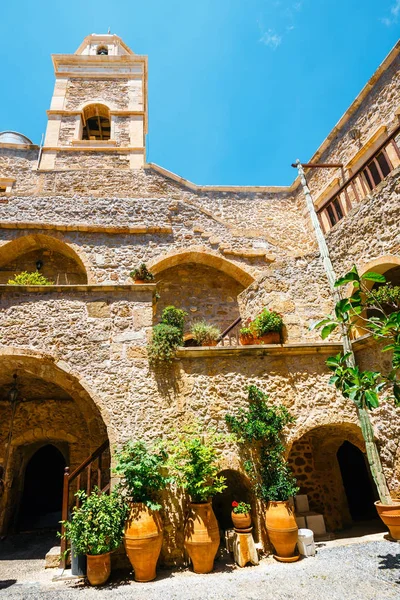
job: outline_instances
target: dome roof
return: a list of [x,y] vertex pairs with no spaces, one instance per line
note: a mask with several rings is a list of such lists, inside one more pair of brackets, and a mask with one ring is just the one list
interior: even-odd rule
[[12,131],[4,131],[0,133],[0,143],[11,144],[21,144],[25,145],[27,144],[31,145],[34,143],[28,138],[20,133]]

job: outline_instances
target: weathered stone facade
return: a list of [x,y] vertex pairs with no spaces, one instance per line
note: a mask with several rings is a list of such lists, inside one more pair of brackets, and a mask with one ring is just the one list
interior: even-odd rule
[[[109,66],[106,56],[95,56],[96,43],[107,41],[107,36],[89,36],[76,55],[55,56],[55,65],[68,64],[72,71],[64,77],[56,70],[57,81],[49,115],[49,127],[44,149],[0,144],[0,177],[15,178],[11,193],[1,196],[0,239],[0,379],[3,401],[0,405],[0,466],[8,462],[2,505],[3,531],[15,524],[29,448],[46,443],[65,444],[72,469],[108,438],[112,448],[128,439],[171,438],[186,421],[197,420],[201,427],[226,431],[224,416],[247,403],[246,386],[256,384],[269,393],[272,402],[286,405],[297,419],[287,434],[288,454],[303,492],[309,494],[312,508],[323,512],[330,529],[340,528],[351,521],[336,454],[344,440],[364,450],[354,407],[342,399],[329,384],[325,358],[341,349],[340,341],[323,342],[310,325],[332,309],[333,301],[298,180],[288,188],[236,188],[198,187],[154,165],[135,163],[146,126],[146,61],[121,45],[122,56],[109,35],[110,55],[118,58]],[[172,366],[152,370],[147,359],[146,345],[163,308],[170,303],[183,308],[189,313],[187,324],[202,318],[224,329],[238,317],[253,317],[265,306],[282,313],[285,325],[283,346],[251,347],[182,348]],[[387,265],[399,264],[399,168],[395,170],[325,236],[338,275],[355,263],[363,270],[373,263]],[[350,110],[343,124],[335,129],[315,159],[348,162],[359,149],[348,132],[357,125],[363,143],[377,126],[386,126],[388,135],[398,124],[398,46],[376,74],[373,84]],[[372,416],[390,489],[395,497],[400,495],[400,459],[398,411],[385,402]],[[177,564],[182,558],[182,501],[166,496],[164,561]],[[111,113],[111,140],[78,140],[84,106],[91,103],[105,105]],[[4,285],[17,271],[34,270],[37,260],[43,261],[42,272],[56,283],[48,288],[13,288]],[[6,398],[16,372],[29,402],[18,404],[11,441],[7,443],[11,410]],[[221,449],[221,469],[229,470],[231,486],[242,479],[238,449],[228,444]],[[383,361],[376,346],[354,341],[358,364],[369,367]],[[313,195],[317,198],[335,174],[324,169],[307,173]],[[143,261],[156,275],[155,284],[134,285],[128,274]],[[77,72],[81,54],[93,71],[91,78]],[[264,539],[260,510],[257,520],[257,535]]]

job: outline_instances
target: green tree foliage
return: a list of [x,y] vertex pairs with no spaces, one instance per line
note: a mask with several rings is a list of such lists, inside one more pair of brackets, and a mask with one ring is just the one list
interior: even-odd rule
[[[397,377],[400,366],[400,319],[399,288],[386,283],[386,278],[381,273],[369,272],[360,276],[355,265],[347,274],[336,281],[335,286],[340,287],[352,283],[353,293],[336,303],[334,314],[326,317],[314,326],[321,329],[321,338],[325,339],[338,328],[342,328],[349,333],[356,328],[372,335],[378,341],[389,342],[382,348],[382,352],[392,351],[391,370],[386,374],[377,371],[361,370],[357,367],[348,365],[347,359],[350,355],[342,353],[327,360],[328,367],[333,373],[330,382],[341,392],[344,397],[354,401],[359,408],[365,408],[371,410],[379,406],[379,399],[382,393],[391,392],[396,406],[400,406],[400,383]],[[382,284],[377,290],[369,290],[365,282],[370,282]],[[367,309],[373,309],[372,316],[368,316]]]
[[164,489],[171,480],[166,474],[166,462],[168,457],[167,453],[160,443],[155,444],[149,449],[143,441],[128,441],[119,452],[116,453],[116,464],[114,472],[122,477],[121,485],[127,498],[133,502],[143,503],[153,510],[161,509],[161,505],[156,501],[157,493]]
[[235,415],[225,415],[226,422],[236,436],[237,441],[241,444],[244,452],[244,466],[253,483],[257,495],[265,501],[284,501],[298,492],[296,481],[284,457],[285,449],[283,442],[283,430],[288,424],[293,423],[294,419],[283,405],[276,406],[267,404],[268,395],[253,385],[248,387],[249,406],[245,409],[239,409]]
[[96,487],[88,497],[83,490],[78,491],[76,495],[81,504],[79,508],[73,507],[71,520],[63,522],[65,532],[64,536],[72,543],[77,554],[100,555],[115,550],[121,544],[127,512],[127,506],[120,494],[115,491],[109,495],[101,492]]
[[218,476],[220,469],[218,458],[218,454],[215,446],[216,440],[215,436],[208,436],[208,439],[202,438],[186,431],[171,447],[169,465],[170,470],[177,484],[184,488],[190,497],[192,502],[198,503],[207,501],[216,494],[222,492],[226,487],[224,476]]

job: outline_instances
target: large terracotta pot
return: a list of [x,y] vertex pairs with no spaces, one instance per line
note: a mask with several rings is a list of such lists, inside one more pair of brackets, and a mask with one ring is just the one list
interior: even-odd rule
[[185,524],[184,537],[184,545],[192,562],[194,572],[199,573],[208,573],[212,571],[215,557],[220,543],[220,537],[218,523],[212,508],[211,503],[191,503],[189,515]]
[[146,582],[155,579],[157,561],[161,550],[163,535],[161,518],[158,511],[153,511],[142,503],[131,503],[129,516],[126,522],[124,538],[125,549],[134,571],[135,581]]
[[389,505],[383,504],[379,501],[376,501],[375,504],[379,516],[385,525],[389,528],[390,536],[396,540],[400,540],[400,501],[393,501],[393,504]]
[[269,501],[266,513],[266,526],[269,538],[276,551],[276,559],[293,557],[298,537],[298,529],[293,510],[288,501]]
[[94,586],[99,585],[106,583],[110,576],[111,570],[111,565],[110,552],[104,554],[98,555],[87,555],[87,570],[86,574],[90,584]]
[[233,512],[232,510],[231,515],[232,521],[235,528],[236,529],[246,529],[251,527],[251,517],[250,513],[246,513],[238,514]]

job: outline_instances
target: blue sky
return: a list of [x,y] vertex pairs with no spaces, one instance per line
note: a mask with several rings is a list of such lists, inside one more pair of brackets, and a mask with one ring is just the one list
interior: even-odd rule
[[87,34],[107,32],[108,26],[137,53],[149,55],[149,114],[148,159],[198,184],[289,185],[295,176],[289,164],[297,158],[308,160],[399,38],[400,28],[400,0],[297,0],[145,0],[92,1],[4,0],[0,4],[3,53],[0,104],[0,130],[18,130],[38,144],[46,126],[46,115],[54,85],[50,53],[73,53]]

